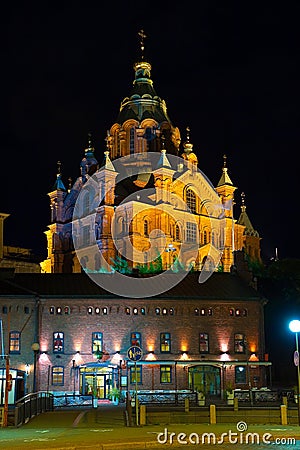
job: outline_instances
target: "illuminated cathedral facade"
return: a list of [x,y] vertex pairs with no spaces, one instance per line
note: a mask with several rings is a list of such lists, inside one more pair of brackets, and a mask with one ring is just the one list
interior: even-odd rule
[[[250,260],[260,262],[260,235],[253,227],[247,213],[243,196],[240,216],[234,219],[234,193],[236,189],[228,173],[225,155],[221,176],[216,187],[212,189],[207,179],[198,170],[198,160],[190,139],[190,132],[188,128],[182,147],[180,130],[169,119],[165,102],[156,94],[151,77],[151,64],[143,60],[134,65],[135,77],[131,94],[122,101],[117,120],[107,133],[106,144],[102,164],[98,163],[90,136],[84,156],[80,164],[80,175],[72,186],[66,189],[59,169],[53,191],[49,193],[51,212],[51,222],[46,233],[48,245],[48,258],[41,263],[42,271],[48,273],[65,273],[80,272],[84,264],[78,260],[74,246],[78,237],[74,235],[72,228],[74,208],[78,197],[90,178],[96,176],[107,192],[99,205],[94,228],[82,226],[79,246],[93,241],[92,233],[96,235],[99,250],[107,262],[115,261],[125,245],[124,237],[130,236],[132,246],[139,251],[146,253],[149,247],[149,236],[152,230],[160,229],[166,237],[164,249],[160,244],[156,250],[160,256],[162,269],[169,268],[178,257],[182,242],[188,239],[197,239],[198,249],[197,254],[192,257],[188,255],[179,262],[186,269],[202,270],[212,245],[223,249],[220,261],[212,259],[212,264],[216,270],[229,272],[233,264],[233,251],[244,250]],[[207,200],[223,205],[223,228],[216,231],[212,229],[211,216],[207,208]],[[149,152],[158,154],[157,166],[148,173],[140,173],[132,175],[134,168]],[[118,174],[113,162],[123,157],[127,157],[126,168],[129,177],[118,184]],[[140,266],[132,255],[127,263],[131,269]],[[101,265],[96,259],[89,268],[100,271]],[[112,225],[116,228],[117,250],[113,242]],[[162,203],[168,206],[167,219],[160,207]],[[172,165],[169,160],[172,155],[176,156],[177,166]],[[87,214],[93,199],[86,198]],[[144,196],[143,191],[153,190],[153,196]],[[149,261],[145,260],[144,265],[149,266]],[[130,156],[135,157],[130,164]],[[192,175],[197,170],[197,177]]]

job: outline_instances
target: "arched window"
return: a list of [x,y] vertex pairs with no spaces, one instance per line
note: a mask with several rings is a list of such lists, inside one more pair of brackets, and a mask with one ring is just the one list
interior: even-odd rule
[[196,213],[196,196],[193,190],[189,189],[187,189],[186,194],[186,203],[188,207],[192,213]]
[[144,235],[147,236],[149,235],[149,231],[148,222],[146,219],[144,222]]
[[175,227],[175,237],[174,235],[175,241],[180,241],[180,228],[178,224],[176,224]]

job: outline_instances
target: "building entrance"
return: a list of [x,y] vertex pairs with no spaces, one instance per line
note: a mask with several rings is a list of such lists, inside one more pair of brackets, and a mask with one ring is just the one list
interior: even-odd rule
[[82,380],[82,384],[85,388],[85,394],[88,395],[92,395],[97,396],[98,399],[105,399],[107,396],[107,391],[109,391],[109,386],[110,380],[109,375],[91,374],[83,374]]
[[215,366],[207,365],[200,365],[198,366],[194,366],[189,368],[189,385],[191,389],[195,391],[202,392],[206,395],[221,395],[221,385],[220,368]]
[[105,366],[95,363],[93,364],[87,364],[80,367],[80,375],[79,390],[82,395],[92,395],[100,399],[106,399],[112,387],[117,386],[118,382],[118,373],[117,369],[111,366]]

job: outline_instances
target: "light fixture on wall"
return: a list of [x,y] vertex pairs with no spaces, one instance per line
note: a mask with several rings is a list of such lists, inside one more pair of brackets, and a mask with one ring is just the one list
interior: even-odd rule
[[25,364],[25,372],[27,376],[30,374],[30,364],[26,363],[28,364]]

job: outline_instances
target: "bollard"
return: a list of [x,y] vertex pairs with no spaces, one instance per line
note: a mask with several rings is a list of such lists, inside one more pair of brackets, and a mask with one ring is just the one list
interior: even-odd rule
[[238,411],[238,398],[236,397],[234,397],[234,411]]
[[288,406],[288,400],[287,396],[283,396],[282,399],[283,405]]
[[189,412],[189,399],[187,398],[185,398],[185,412]]
[[216,405],[211,404],[210,407],[210,424],[216,424]]
[[286,425],[288,424],[287,417],[287,409],[286,405],[281,405],[281,425]]
[[141,425],[146,425],[146,405],[141,405],[140,408],[140,425],[143,426]]

